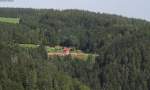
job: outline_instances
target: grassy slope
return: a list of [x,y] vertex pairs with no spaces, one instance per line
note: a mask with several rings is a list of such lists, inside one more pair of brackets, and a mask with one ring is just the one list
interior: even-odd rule
[[15,24],[19,24],[19,20],[21,19],[17,18],[10,18],[0,17],[0,22],[9,23]]

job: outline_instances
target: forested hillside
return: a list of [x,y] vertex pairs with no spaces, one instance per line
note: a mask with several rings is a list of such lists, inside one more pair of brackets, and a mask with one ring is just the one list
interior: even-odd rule
[[[62,10],[62,11],[50,9],[30,9],[8,8],[0,8],[0,17],[11,18],[19,18],[19,23],[13,24],[4,22],[0,22],[0,90],[150,90],[150,22],[143,20],[101,13],[97,13],[93,12],[77,10]],[[73,47],[87,53],[92,53],[98,55],[95,61],[93,61],[92,57],[88,57],[86,61],[78,60],[80,59],[71,58],[71,56],[57,57],[48,57],[44,46],[56,46]],[[21,44],[33,44],[40,46],[36,48],[23,48],[18,45]]]

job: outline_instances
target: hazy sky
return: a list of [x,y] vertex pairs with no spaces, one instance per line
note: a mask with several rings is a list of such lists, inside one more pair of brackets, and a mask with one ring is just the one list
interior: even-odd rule
[[37,8],[47,8],[64,9],[78,9],[94,11],[99,12],[103,12],[112,14],[116,14],[125,16],[139,18],[146,19],[150,21],[150,0],[14,0],[14,2],[4,2],[4,0],[0,0],[0,7],[20,7]]

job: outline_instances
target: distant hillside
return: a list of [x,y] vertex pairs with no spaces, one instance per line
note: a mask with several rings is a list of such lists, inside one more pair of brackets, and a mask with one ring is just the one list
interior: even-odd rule
[[[149,29],[150,25],[150,23],[146,21],[142,20],[138,20],[136,19],[123,17],[115,15],[103,14],[85,11],[75,10],[64,10],[62,11],[50,9],[50,10],[43,9],[37,10],[39,9],[21,9],[17,8],[13,9],[9,8],[1,8],[0,11],[0,16],[11,17],[20,17],[20,23],[19,27],[5,24],[1,24],[0,27],[2,29],[8,30],[16,28],[14,29],[18,31],[13,33],[12,40],[14,40],[18,43],[32,43],[37,44],[41,43],[53,46],[53,45],[70,46],[77,47],[77,48],[88,52],[95,51],[97,47],[101,48],[112,43],[115,39],[134,34],[135,33],[140,32],[144,32],[144,31]],[[10,36],[12,35],[11,33]]]
[[[105,14],[79,10],[66,10],[40,9],[2,8],[0,8],[0,16],[8,18],[13,17],[20,17],[19,24],[12,24],[0,22],[0,89],[5,90],[150,90],[150,26],[150,22],[143,20],[131,18],[124,17],[116,15]],[[80,60],[77,58],[73,58],[69,56],[49,58],[46,51],[45,46],[54,47],[54,46],[73,47],[78,50],[81,50],[86,53],[92,53],[97,55],[96,59],[94,63],[92,61],[92,57],[85,58],[88,60]],[[31,48],[22,48],[19,46],[20,44],[24,47],[33,47]],[[34,48],[36,44],[39,47]]]

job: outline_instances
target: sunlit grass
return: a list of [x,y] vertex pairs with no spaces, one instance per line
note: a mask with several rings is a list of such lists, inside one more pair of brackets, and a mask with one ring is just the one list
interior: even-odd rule
[[52,47],[46,46],[47,53],[48,52],[58,52],[63,51],[63,47]]
[[40,45],[30,44],[19,44],[20,47],[27,48],[36,48]]
[[0,22],[6,23],[19,24],[20,19],[18,18],[12,18],[0,17]]

